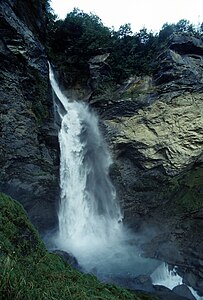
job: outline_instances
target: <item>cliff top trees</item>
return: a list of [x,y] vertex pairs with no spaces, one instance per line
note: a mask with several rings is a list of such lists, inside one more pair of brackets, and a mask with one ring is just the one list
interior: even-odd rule
[[111,68],[112,72],[111,77],[114,81],[119,82],[132,75],[148,74],[153,73],[154,67],[154,62],[160,49],[164,47],[172,33],[183,33],[202,36],[202,28],[196,29],[188,20],[181,20],[176,24],[164,24],[162,28],[158,34],[148,32],[146,28],[142,28],[138,33],[133,33],[130,24],[121,25],[118,31],[105,27],[99,17],[93,14],[88,14],[78,9],[75,9],[66,16],[65,20],[54,20],[54,17],[50,18],[48,29],[48,36],[50,55],[55,58],[58,57],[72,65],[83,66],[87,65],[88,60],[93,56],[104,53],[111,53],[107,61]]
[[59,52],[65,51],[67,54],[85,57],[87,59],[99,51],[100,48],[107,46],[110,40],[110,30],[103,25],[99,17],[95,15],[91,14],[87,14],[82,11],[78,9],[74,9],[71,13],[67,14],[67,15],[64,21],[56,21],[54,26],[49,34],[51,41],[51,45],[54,51]]

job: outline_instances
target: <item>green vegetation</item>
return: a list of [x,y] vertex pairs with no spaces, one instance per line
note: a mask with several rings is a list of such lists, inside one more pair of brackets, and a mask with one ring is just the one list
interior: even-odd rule
[[130,24],[121,25],[118,31],[105,27],[99,17],[93,14],[88,14],[78,9],[74,9],[71,13],[67,14],[65,20],[56,20],[56,16],[49,14],[48,33],[47,31],[49,55],[60,67],[63,63],[66,75],[68,70],[78,70],[78,76],[82,70],[87,69],[88,61],[93,56],[106,53],[110,53],[107,62],[111,70],[106,76],[105,80],[112,80],[118,83],[132,75],[150,75],[155,71],[156,67],[155,61],[160,49],[164,48],[172,33],[184,33],[199,37],[203,37],[203,23],[197,30],[188,20],[181,20],[176,24],[164,24],[159,33],[148,32],[146,28],[142,28],[138,33],[133,33]]
[[203,207],[203,192],[202,188],[203,180],[203,167],[200,163],[200,165],[195,166],[181,178],[177,178],[177,185],[178,185],[182,186],[182,190],[177,194],[176,199],[176,208],[182,212],[188,213],[192,213],[196,211],[197,211]]
[[203,182],[203,167],[202,163],[196,163],[191,169],[183,172],[183,173],[176,176],[167,181],[166,189],[163,189],[163,197],[169,200],[167,203],[167,207],[165,212],[167,217],[172,215],[175,216],[181,216],[185,215],[187,216],[196,212],[203,208],[203,188],[202,190]]
[[61,300],[74,299],[78,300],[93,299],[97,300],[110,299],[114,300],[123,299],[145,300],[156,299],[150,296],[137,293],[136,294],[115,286],[102,284],[93,276],[81,273],[73,269],[60,257],[47,251],[37,232],[29,221],[24,210],[20,204],[3,194],[0,194],[0,299],[31,300]]

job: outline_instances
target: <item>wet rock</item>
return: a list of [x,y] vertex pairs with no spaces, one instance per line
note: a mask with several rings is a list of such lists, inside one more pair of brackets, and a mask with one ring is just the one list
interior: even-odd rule
[[154,288],[152,284],[152,280],[150,276],[145,275],[141,275],[137,277],[134,280],[135,287],[137,290],[141,290],[150,292],[154,292]]
[[185,272],[183,276],[183,281],[185,284],[190,286],[198,292],[202,297],[203,295],[203,281],[201,277],[198,273],[196,269],[194,271],[193,268],[191,268]]
[[154,286],[156,292],[155,293],[158,297],[159,299],[164,300],[188,300],[188,298],[184,296],[178,295],[169,289],[163,286],[155,285],[157,286]]
[[187,298],[192,300],[196,300],[196,299],[193,295],[190,290],[186,285],[182,284],[183,285],[179,285],[175,287],[174,287],[172,291],[179,295]]

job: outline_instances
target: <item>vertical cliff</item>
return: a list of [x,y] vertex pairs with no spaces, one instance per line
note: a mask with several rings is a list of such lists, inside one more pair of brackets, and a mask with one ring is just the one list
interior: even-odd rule
[[[157,218],[164,213],[170,218],[171,212],[179,216],[183,213],[189,213],[203,207],[201,186],[203,182],[202,173],[202,139],[203,95],[202,91],[203,85],[203,44],[201,40],[188,35],[174,35],[169,41],[167,46],[156,59],[157,67],[153,75],[133,78],[124,93],[107,105],[102,114],[108,137],[115,155],[115,164],[114,175],[124,203],[126,214],[140,222],[143,218],[152,216],[157,209]],[[169,205],[172,210],[168,211]]]
[[27,211],[31,220],[40,231],[44,231],[48,228],[53,228],[56,224],[56,201],[58,193],[58,147],[57,134],[54,124],[53,107],[51,91],[48,78],[48,69],[46,52],[44,47],[46,19],[45,12],[45,3],[42,1],[3,0],[0,4],[0,79],[1,83],[0,88],[0,167],[0,189],[21,202]]
[[203,254],[202,232],[203,228],[203,159],[203,77],[203,42],[193,36],[179,34],[171,37],[166,46],[157,58],[155,71],[153,76],[134,77],[124,87],[120,93],[110,101],[106,100],[105,107],[100,101],[96,104],[102,115],[106,133],[114,155],[114,165],[112,169],[112,175],[125,213],[126,221],[139,231],[146,229],[150,240],[155,233],[154,238],[144,248],[148,255],[155,256],[172,264],[182,266],[182,272],[186,281],[203,293],[203,270],[202,266]]

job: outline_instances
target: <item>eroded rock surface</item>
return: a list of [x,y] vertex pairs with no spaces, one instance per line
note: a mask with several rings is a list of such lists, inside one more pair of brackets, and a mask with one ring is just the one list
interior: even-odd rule
[[44,24],[43,6],[38,2],[36,6],[30,1],[11,1],[7,0],[0,3],[0,57],[1,61],[0,70],[0,78],[1,82],[0,89],[0,162],[1,166],[0,171],[0,189],[4,192],[20,201],[28,212],[30,219],[36,227],[42,231],[55,227],[57,222],[56,213],[56,205],[58,193],[58,148],[57,133],[54,123],[51,90],[49,84],[47,58],[44,46],[41,44],[44,40]]
[[110,145],[114,158],[111,174],[117,189],[118,196],[123,206],[126,222],[139,232],[145,232],[146,240],[151,241],[143,247],[147,255],[154,257],[182,266],[182,274],[185,273],[185,281],[203,293],[202,284],[202,268],[201,264],[203,249],[201,234],[203,227],[201,210],[203,206],[203,110],[203,42],[193,37],[176,35],[170,39],[167,49],[162,52],[157,59],[157,68],[153,76],[132,78],[117,90],[112,97],[104,102],[94,100],[94,105],[103,117],[104,133]]

